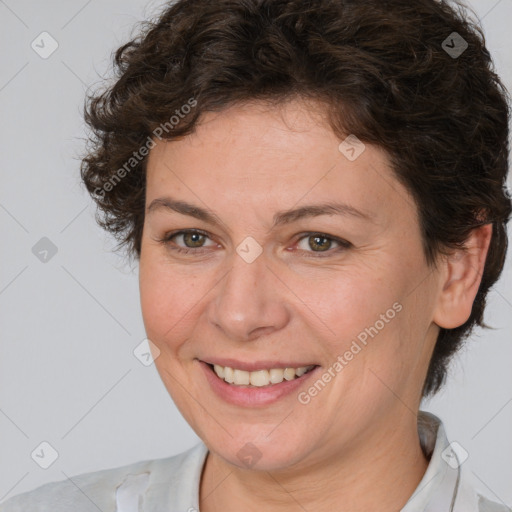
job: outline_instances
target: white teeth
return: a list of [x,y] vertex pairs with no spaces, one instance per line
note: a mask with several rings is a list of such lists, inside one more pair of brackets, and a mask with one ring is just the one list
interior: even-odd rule
[[234,384],[237,385],[249,385],[250,381],[250,375],[248,371],[238,370],[239,369],[234,369]]
[[254,386],[264,386],[269,384],[269,372],[266,370],[260,370],[258,371],[254,371],[250,373],[250,384]]
[[216,373],[220,378],[224,378],[224,367],[218,365],[214,365],[214,369]]
[[314,365],[296,368],[279,368],[266,370],[266,369],[249,372],[247,371],[225,367],[215,364],[213,368],[218,377],[231,384],[238,385],[249,385],[257,387],[261,387],[280,383],[284,380],[290,381],[303,375],[314,367]]
[[295,369],[293,368],[286,368],[284,371],[284,379],[289,380],[291,380],[295,378]]
[[300,377],[301,376],[307,371],[307,367],[301,367],[296,369],[296,375]]
[[284,375],[284,370],[282,369],[271,369],[269,373],[270,375],[270,382],[273,384],[281,383],[283,381]]
[[224,380],[229,383],[234,383],[234,372],[232,368],[228,367],[224,367]]

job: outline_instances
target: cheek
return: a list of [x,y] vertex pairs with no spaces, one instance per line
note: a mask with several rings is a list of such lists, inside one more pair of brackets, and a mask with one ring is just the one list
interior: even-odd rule
[[187,324],[194,311],[194,305],[199,301],[197,296],[200,292],[197,287],[197,279],[190,275],[185,277],[179,272],[177,267],[166,262],[157,257],[153,257],[148,251],[140,261],[139,281],[141,306],[144,323],[148,337],[153,340],[158,346],[177,337],[177,335]]
[[378,323],[377,327],[379,331],[383,330],[381,315],[385,315],[386,327],[396,315],[396,310],[392,307],[400,297],[399,288],[391,282],[386,272],[375,269],[371,272],[367,269],[356,268],[350,269],[334,269],[328,272],[318,273],[312,278],[296,278],[290,283],[290,287],[309,309],[311,318],[316,319],[315,324],[332,339],[334,344],[340,344],[339,348],[343,349],[349,340],[356,339],[359,334]]
[[361,397],[365,396],[368,403],[378,402],[382,394],[390,394],[386,387],[379,380],[379,376],[393,389],[401,378],[407,378],[404,370],[414,355],[414,347],[406,333],[411,326],[407,295],[410,291],[407,284],[410,280],[395,265],[377,268],[339,269],[323,276],[317,274],[316,279],[296,279],[290,286],[309,308],[303,309],[308,314],[313,336],[318,336],[326,357],[325,361],[327,368],[338,362],[338,366],[334,367],[336,396],[342,393],[345,398],[359,407]]

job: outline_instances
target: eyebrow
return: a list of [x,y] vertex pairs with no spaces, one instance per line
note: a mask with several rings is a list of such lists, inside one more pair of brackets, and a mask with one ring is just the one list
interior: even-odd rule
[[[362,220],[374,223],[374,216],[367,212],[363,212],[348,204],[339,202],[325,202],[327,203],[314,204],[308,205],[293,209],[278,212],[274,215],[272,229],[277,227],[295,222],[301,219],[315,217],[325,215],[335,215],[350,216]],[[170,197],[162,197],[153,200],[146,210],[147,214],[162,209],[193,217],[212,225],[226,225],[215,213],[210,210],[182,201],[175,200]]]

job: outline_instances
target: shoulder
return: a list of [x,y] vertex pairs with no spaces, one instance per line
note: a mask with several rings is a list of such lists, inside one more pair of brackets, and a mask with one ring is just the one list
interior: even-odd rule
[[512,508],[505,505],[494,502],[483,496],[477,494],[478,502],[478,512],[512,512]]
[[167,493],[169,488],[179,489],[181,485],[180,479],[189,477],[192,472],[197,471],[197,465],[204,457],[206,450],[205,446],[201,443],[180,454],[166,458],[141,461],[125,466],[72,476],[64,480],[45,484],[31,491],[17,495],[0,504],[0,512],[68,512],[72,510],[76,512],[87,512],[92,511],[113,512],[117,511],[116,498],[116,492],[124,483],[129,482],[134,486],[140,485],[145,477],[143,493],[147,487],[156,496],[161,492]]
[[502,503],[498,503],[481,494],[474,486],[470,484],[468,478],[463,478],[461,483],[459,489],[454,510],[456,512],[465,512],[469,511],[482,512],[512,512],[511,508]]

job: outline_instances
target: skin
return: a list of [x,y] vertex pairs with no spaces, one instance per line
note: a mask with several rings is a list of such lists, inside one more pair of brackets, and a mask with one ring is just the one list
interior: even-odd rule
[[[441,258],[436,269],[429,267],[424,259],[415,202],[391,172],[385,151],[369,144],[355,161],[350,161],[337,149],[341,141],[322,120],[322,106],[293,100],[276,109],[255,102],[204,115],[196,133],[171,142],[161,141],[151,150],[147,167],[147,207],[157,198],[168,196],[213,211],[222,221],[216,225],[160,207],[146,214],[140,261],[141,304],[147,336],[161,352],[154,362],[165,385],[182,414],[209,449],[200,484],[201,512],[245,510],[312,511],[400,510],[420,483],[428,464],[421,451],[417,430],[417,416],[423,384],[439,327],[453,328],[467,321],[477,291],[491,235],[491,225],[474,230],[467,243],[467,251]],[[299,403],[296,392],[269,406],[251,408],[234,406],[223,401],[213,393],[196,360],[216,356],[248,361],[263,359],[310,361],[328,369],[366,327],[372,326],[397,302],[403,309],[306,405]],[[326,215],[304,218],[272,230],[272,222],[275,212],[328,201],[342,201],[373,216],[371,221],[347,215]],[[235,248],[250,235],[264,250],[251,264],[240,257]],[[160,242],[171,230],[198,229],[209,233],[202,243],[179,235],[166,244]],[[255,444],[262,457],[249,469],[236,454],[247,443]],[[312,231],[351,242],[347,249],[324,240],[319,247],[306,235]],[[184,255],[170,249],[173,245],[199,252]]]

